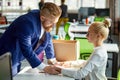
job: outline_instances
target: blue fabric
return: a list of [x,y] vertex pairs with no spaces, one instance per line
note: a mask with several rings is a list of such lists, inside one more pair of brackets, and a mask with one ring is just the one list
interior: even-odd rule
[[46,54],[46,57],[49,59],[54,57],[54,52],[52,40],[50,33],[46,32],[46,37],[44,43],[41,44],[36,51],[33,51],[35,48],[39,39],[39,37],[41,33],[41,26],[40,15],[40,11],[38,10],[33,10],[26,14],[19,17],[10,25],[2,36],[1,35],[0,42],[0,55],[4,54],[6,52],[11,52],[12,56],[12,67],[17,67],[20,62],[21,61],[25,59],[25,57],[33,68],[39,66],[37,65],[41,64],[41,62],[38,57],[37,55],[44,50],[45,50]]

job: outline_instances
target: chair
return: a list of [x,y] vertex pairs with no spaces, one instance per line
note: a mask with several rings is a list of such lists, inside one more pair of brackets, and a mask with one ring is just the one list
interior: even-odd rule
[[118,71],[117,78],[111,77],[107,77],[107,80],[120,80],[120,68]]
[[0,80],[13,80],[12,73],[12,69],[11,64],[12,66],[11,61],[11,53],[9,52],[8,52],[4,53],[4,54],[0,56]]
[[70,25],[70,23],[68,21],[66,24],[65,22],[64,29],[65,33],[66,31],[65,40],[70,40],[70,36],[69,36],[68,32]]
[[93,44],[88,42],[89,41],[85,38],[75,38],[75,40],[78,40],[80,44],[80,59],[84,59],[84,60],[88,59],[88,58],[91,54],[93,51]]
[[94,20],[96,22],[103,22],[105,19],[105,17],[95,17]]
[[70,26],[71,28],[72,24],[71,22],[67,22],[66,24],[65,22],[64,28],[65,34],[66,32],[65,39],[66,40],[73,40],[73,36],[74,36],[70,31]]

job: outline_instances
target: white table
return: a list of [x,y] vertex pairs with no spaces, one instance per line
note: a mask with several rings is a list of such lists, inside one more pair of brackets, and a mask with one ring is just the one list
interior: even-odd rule
[[[14,80],[74,80],[74,78],[67,77],[62,75],[51,75],[43,73],[38,73],[38,70],[37,72],[35,67],[35,69],[32,70],[34,71],[29,72],[28,70],[32,68],[30,67],[25,67],[22,71],[21,70],[19,74],[18,72],[18,76],[17,74],[13,79]],[[114,44],[104,43],[104,45],[106,48],[108,53],[112,53],[113,54],[112,57],[113,55],[112,64],[112,77],[116,77],[118,69],[118,59],[119,49],[117,44]]]
[[117,44],[115,43],[104,43],[104,45],[106,48],[108,52],[114,52],[119,53],[119,49]]
[[52,75],[44,73],[38,73],[38,70],[36,68],[31,70],[31,67],[27,66],[29,67],[26,67],[19,73],[14,77],[13,76],[13,80],[74,80],[74,78],[67,77],[62,75]]

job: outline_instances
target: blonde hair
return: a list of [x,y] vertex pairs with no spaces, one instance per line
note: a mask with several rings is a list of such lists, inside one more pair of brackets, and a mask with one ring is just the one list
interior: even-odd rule
[[62,11],[60,7],[55,4],[50,2],[46,2],[43,6],[41,10],[41,13],[39,13],[43,16],[52,18],[55,17],[59,17],[60,16]]
[[109,32],[109,27],[111,26],[111,22],[109,20],[105,19],[104,22],[96,22],[91,24],[92,29],[93,29],[96,34],[100,33],[103,37],[105,39],[107,39]]

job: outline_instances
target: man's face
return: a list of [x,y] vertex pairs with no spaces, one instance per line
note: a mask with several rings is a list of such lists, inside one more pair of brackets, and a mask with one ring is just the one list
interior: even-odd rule
[[56,24],[59,18],[60,17],[57,17],[51,18],[42,16],[40,17],[41,21],[42,24],[44,29],[49,32],[50,31],[51,31],[53,26],[55,25],[53,24]]

